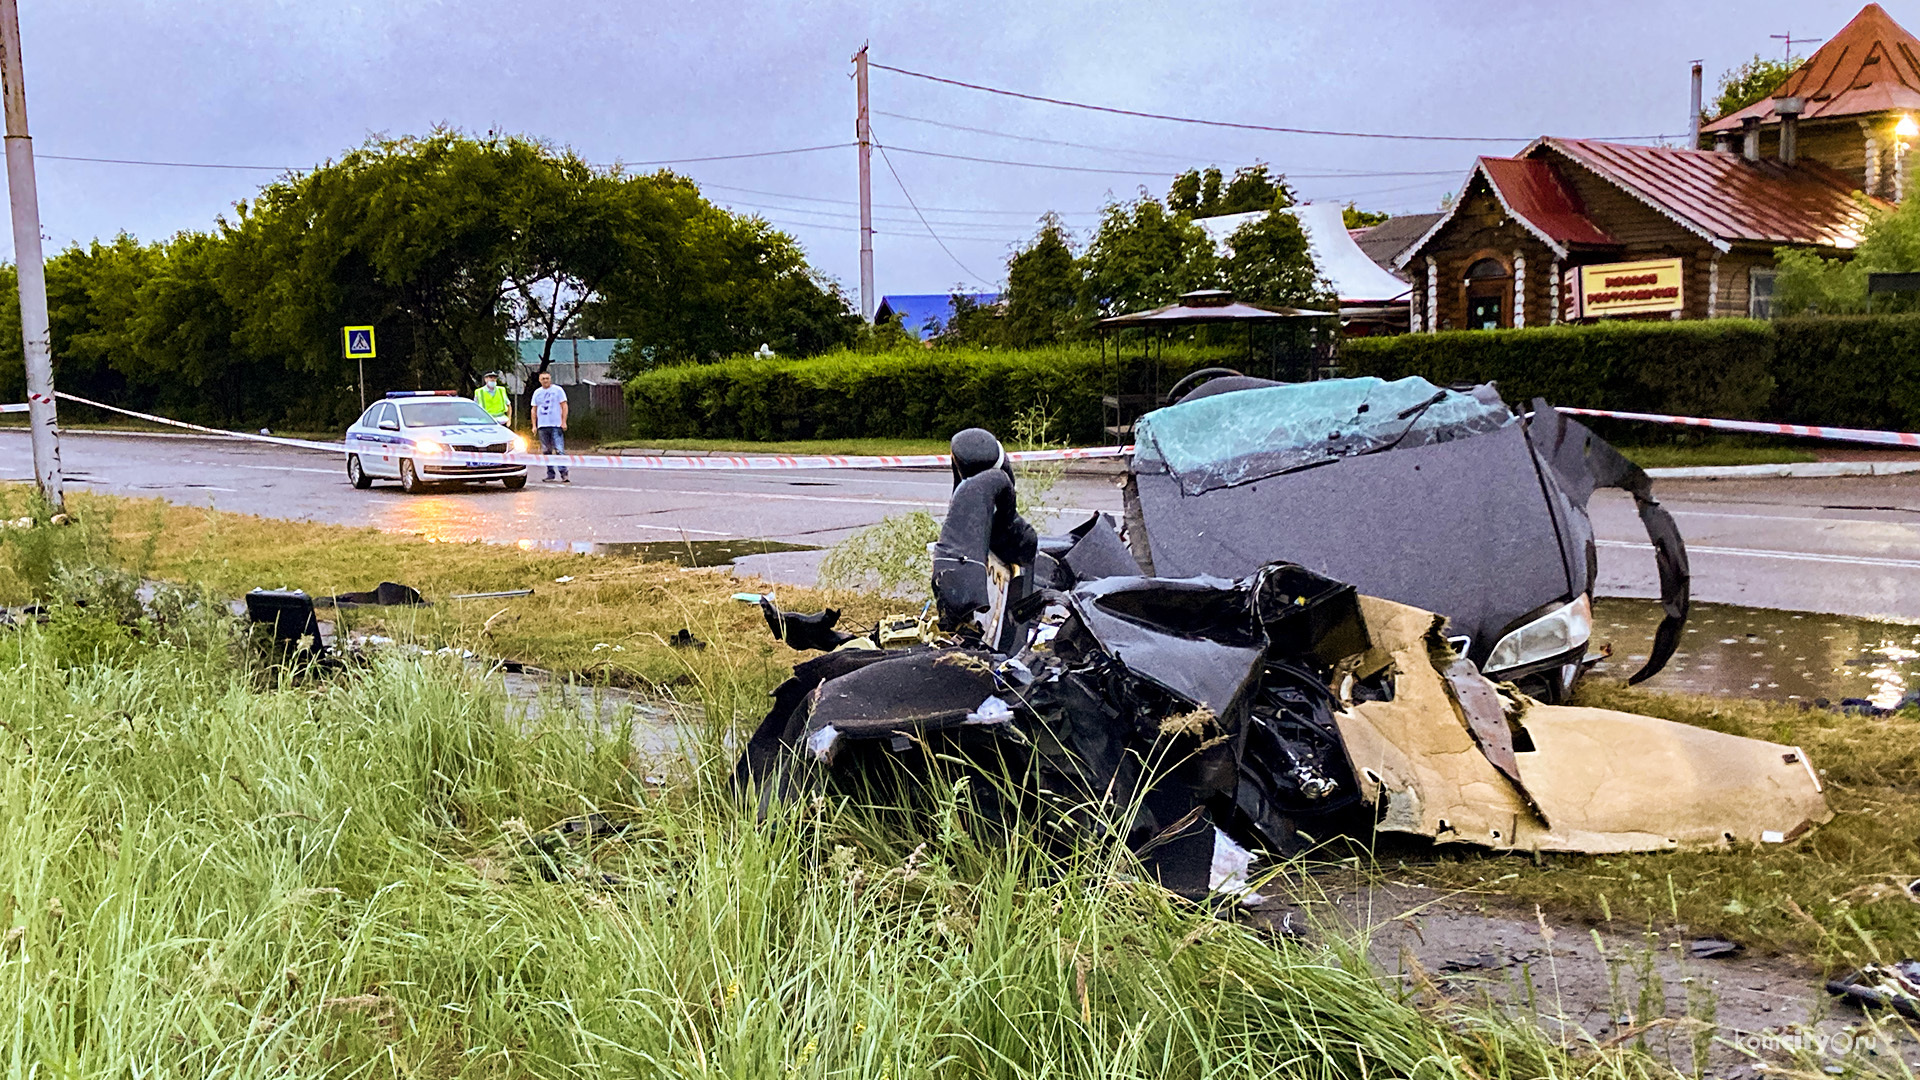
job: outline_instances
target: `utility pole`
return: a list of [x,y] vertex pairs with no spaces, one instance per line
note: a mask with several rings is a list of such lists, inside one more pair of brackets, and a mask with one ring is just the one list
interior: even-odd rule
[[4,95],[5,157],[22,326],[33,462],[38,488],[54,514],[64,514],[64,494],[59,454],[43,256],[32,147],[27,120],[17,0],[0,0],[0,94]]
[[1691,81],[1689,123],[1689,141],[1686,149],[1693,150],[1700,149],[1700,126],[1703,103],[1703,69],[1701,60],[1693,60],[1691,66]]
[[[868,46],[864,45],[853,58],[856,67],[857,105],[856,131],[858,142],[860,223],[860,249],[861,301],[863,318],[870,325],[874,319],[876,306],[873,258],[873,231],[871,193],[871,163],[872,141],[869,115]],[[14,0],[0,0],[0,3],[12,3]]]

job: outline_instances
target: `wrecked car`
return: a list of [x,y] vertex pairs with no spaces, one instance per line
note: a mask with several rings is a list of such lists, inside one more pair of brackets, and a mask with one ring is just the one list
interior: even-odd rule
[[1653,498],[1647,474],[1584,426],[1537,400],[1528,414],[1511,412],[1491,384],[1447,390],[1422,379],[1346,378],[1288,385],[1229,373],[1140,418],[1125,492],[1127,532],[1132,553],[1145,571],[1165,577],[1244,577],[1277,560],[1294,562],[1376,596],[1445,615],[1460,651],[1492,679],[1516,682],[1542,701],[1559,702],[1598,653],[1589,654],[1597,550],[1586,504],[1596,488],[1618,487],[1631,493],[1655,554],[1664,615],[1644,664],[1628,681],[1641,681],[1660,671],[1679,643],[1689,606],[1689,572],[1684,544],[1670,514]]
[[1145,574],[1112,519],[1096,514],[1066,536],[1040,538],[1015,510],[1013,475],[991,434],[972,429],[953,439],[955,489],[933,553],[933,618],[891,618],[860,634],[838,628],[838,613],[792,614],[760,601],[774,635],[801,650],[827,650],[795,666],[736,764],[736,785],[765,804],[828,789],[908,802],[911,786],[958,762],[986,781],[971,786],[976,808],[992,819],[1043,820],[1054,838],[1122,839],[1160,884],[1187,897],[1240,890],[1253,860],[1296,853],[1339,832],[1391,831],[1500,850],[1621,852],[1787,842],[1829,818],[1818,775],[1799,749],[1620,712],[1543,704],[1491,680],[1450,642],[1445,616],[1376,597],[1300,564],[1274,560],[1238,577]]

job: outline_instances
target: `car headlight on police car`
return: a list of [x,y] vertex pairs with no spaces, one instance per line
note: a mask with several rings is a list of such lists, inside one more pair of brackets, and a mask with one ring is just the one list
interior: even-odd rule
[[446,447],[441,443],[427,439],[416,439],[414,445],[415,452],[424,454],[441,454],[446,452]]
[[527,452],[529,448],[529,444],[527,440],[524,436],[514,435],[511,441],[511,446],[512,452],[519,453],[523,453]]

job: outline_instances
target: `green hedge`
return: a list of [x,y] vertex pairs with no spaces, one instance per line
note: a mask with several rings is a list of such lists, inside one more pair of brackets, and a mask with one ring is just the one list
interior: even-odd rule
[[735,438],[758,441],[821,438],[892,437],[941,437],[971,425],[1007,434],[1015,417],[1037,403],[1053,413],[1053,435],[1086,445],[1104,441],[1102,395],[1166,389],[1184,374],[1210,362],[1205,353],[1168,350],[1157,379],[1139,357],[1103,360],[1097,347],[1012,352],[936,349],[874,355],[842,353],[809,360],[737,360],[659,369],[636,377],[626,385],[633,435],[644,438]]
[[1889,315],[1881,316],[1789,318],[1773,323],[1777,336],[1773,372],[1777,385],[1770,411],[1763,418],[1784,422],[1907,431],[1920,431],[1920,315]]
[[[1751,320],[1609,323],[1496,331],[1460,331],[1351,340],[1343,343],[1339,364],[1346,375],[1419,376],[1444,384],[1495,381],[1508,401],[1520,406],[1540,396],[1557,405],[1911,431],[1920,429],[1920,314]],[[1103,361],[1097,347],[1027,351],[920,350],[876,356],[844,353],[812,360],[742,360],[658,370],[631,380],[627,388],[634,433],[643,437],[701,437],[752,440],[875,437],[939,437],[973,424],[1006,433],[1019,413],[1043,401],[1056,417],[1055,433],[1085,444],[1104,441],[1101,396],[1122,387],[1133,394],[1156,384],[1140,358]],[[1240,356],[1192,347],[1168,350],[1156,382],[1161,392],[1190,370],[1213,363],[1236,366]]]
[[1774,396],[1775,331],[1765,322],[1745,320],[1624,322],[1497,331],[1456,331],[1351,340],[1343,344],[1340,359],[1343,374],[1395,378],[1418,374],[1440,384],[1494,381],[1510,404],[1523,405],[1540,396],[1557,405],[1685,415],[1751,418],[1763,414]]

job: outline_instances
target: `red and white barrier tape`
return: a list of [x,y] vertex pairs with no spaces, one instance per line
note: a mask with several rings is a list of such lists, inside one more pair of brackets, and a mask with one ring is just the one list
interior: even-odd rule
[[1559,412],[1575,415],[1679,425],[1748,433],[1791,436],[1838,441],[1920,448],[1920,433],[1796,425],[1765,422],[1686,417],[1577,408],[1555,407]]
[[[877,469],[911,467],[948,468],[951,456],[940,454],[871,456],[799,455],[699,456],[507,453],[499,454],[457,451],[431,456],[431,460],[456,460],[460,462],[625,470],[754,471],[800,469]],[[218,429],[115,406],[59,391],[58,398],[155,423],[211,435],[338,454],[347,453],[345,443],[328,443]],[[1132,446],[1010,452],[1007,457],[1014,462],[1084,460],[1130,456]]]
[[19,413],[29,411],[29,403],[0,403],[0,414],[9,413]]

